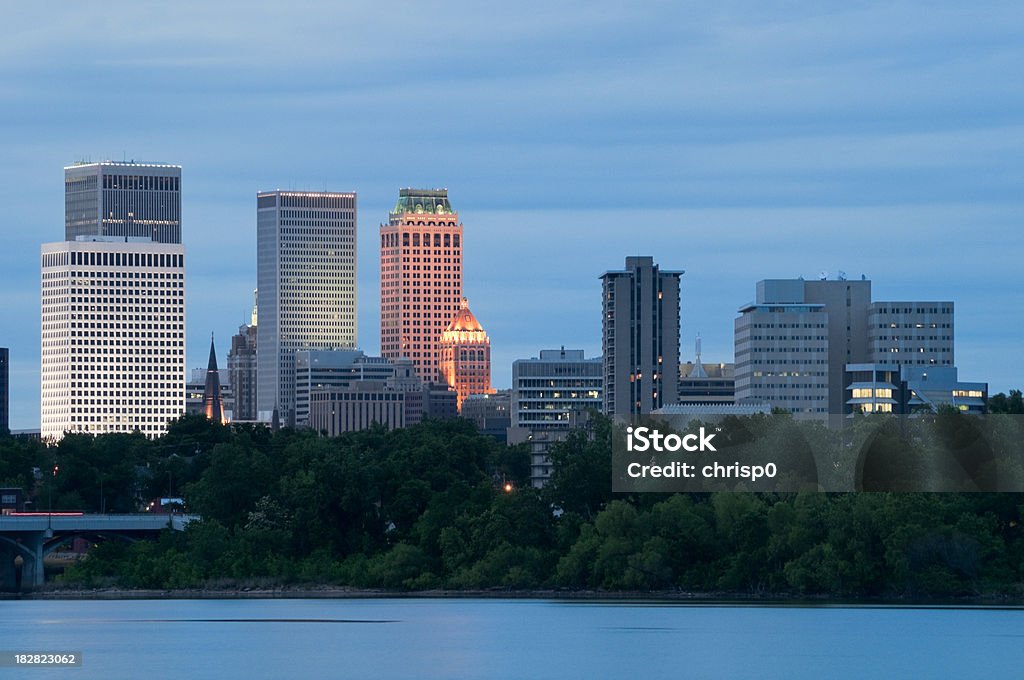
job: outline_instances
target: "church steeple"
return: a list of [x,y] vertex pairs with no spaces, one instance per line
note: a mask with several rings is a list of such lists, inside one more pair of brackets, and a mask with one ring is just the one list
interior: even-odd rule
[[221,389],[213,336],[211,332],[211,345],[203,397],[204,405],[204,412],[207,418],[221,424],[225,424],[224,411],[221,396]]

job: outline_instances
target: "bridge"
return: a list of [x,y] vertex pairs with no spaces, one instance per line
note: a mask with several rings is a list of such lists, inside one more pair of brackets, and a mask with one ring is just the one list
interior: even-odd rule
[[[0,515],[0,590],[16,590],[19,583],[33,588],[44,584],[44,558],[62,545],[78,536],[92,540],[117,539],[132,541],[155,537],[160,531],[168,529],[182,531],[189,522],[200,519],[197,515],[132,514],[112,515],[65,513],[34,513],[30,515]],[[19,555],[22,559],[20,578],[16,559]]]

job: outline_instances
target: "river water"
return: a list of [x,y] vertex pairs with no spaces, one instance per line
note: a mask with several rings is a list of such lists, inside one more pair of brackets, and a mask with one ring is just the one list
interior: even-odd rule
[[1024,611],[999,609],[695,606],[669,604],[457,599],[310,599],[280,600],[0,601],[0,651],[81,651],[82,668],[32,669],[0,668],[0,677],[240,679],[333,678],[390,679],[427,678],[781,678],[917,678],[1024,678]]

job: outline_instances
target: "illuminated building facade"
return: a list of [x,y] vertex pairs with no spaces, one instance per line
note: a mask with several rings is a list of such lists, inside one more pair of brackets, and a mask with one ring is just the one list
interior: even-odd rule
[[176,165],[104,161],[96,163],[83,163],[65,167],[65,240],[73,241],[82,236],[142,237],[160,243],[181,243],[181,167]]
[[439,345],[440,364],[439,369],[444,381],[457,392],[457,405],[460,410],[465,399],[470,395],[487,394],[492,392],[490,381],[490,341],[483,328],[469,309],[467,299],[460,300],[459,310],[442,334]]
[[96,237],[89,241],[82,240],[43,244],[41,258],[41,436],[58,440],[66,432],[106,433],[140,431],[150,437],[165,433],[167,422],[183,414],[185,406],[185,249],[179,244],[155,243],[146,238]]
[[354,348],[356,344],[356,193],[273,191],[259,193],[257,197],[257,271],[259,303],[259,321],[257,325],[257,407],[259,420],[270,421],[276,409],[282,424],[294,426],[295,422],[295,354],[296,350]]
[[381,320],[381,354],[393,362],[403,356],[411,359],[420,379],[429,384],[438,380],[439,358],[438,343],[445,328],[458,310],[462,292],[463,227],[449,201],[446,189],[401,189],[397,203],[389,215],[389,224],[380,226]]

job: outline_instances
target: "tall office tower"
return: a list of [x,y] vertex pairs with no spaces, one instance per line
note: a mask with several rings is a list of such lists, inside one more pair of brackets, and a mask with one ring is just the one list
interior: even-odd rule
[[461,410],[462,404],[468,396],[478,394],[488,394],[492,392],[490,381],[490,340],[481,325],[469,309],[467,299],[461,298],[459,310],[442,334],[438,344],[439,354],[439,370],[445,383],[457,391],[457,407]]
[[212,337],[203,393],[203,412],[208,420],[212,420],[219,424],[225,424],[224,409],[220,379],[213,337]]
[[233,336],[227,360],[234,402],[232,417],[233,421],[255,421],[257,416],[256,401],[256,385],[257,325],[241,325],[239,329],[239,333]]
[[259,419],[268,421],[276,408],[282,424],[294,426],[295,350],[353,348],[356,344],[356,193],[274,191],[259,193],[257,197],[257,271],[259,298],[259,322],[257,326],[257,409]]
[[393,361],[404,356],[412,360],[421,380],[428,383],[438,382],[439,361],[438,343],[444,330],[458,310],[462,292],[462,243],[463,227],[449,201],[446,189],[401,189],[394,209],[389,215],[389,224],[380,226],[381,260],[381,355]]
[[167,422],[183,414],[185,406],[185,259],[183,246],[127,237],[94,237],[94,239],[43,244],[41,255],[41,435],[55,440],[67,432],[103,433],[140,431],[150,437],[165,433]]
[[104,161],[97,163],[82,163],[65,167],[65,240],[72,241],[81,236],[145,237],[160,243],[181,243],[181,195],[180,191],[181,167],[176,165]]
[[609,415],[629,416],[648,413],[676,400],[678,387],[680,308],[680,278],[684,272],[661,270],[650,256],[626,258],[624,271],[607,271],[602,275],[603,291],[602,344],[604,368],[604,412]]
[[0,433],[9,431],[9,352],[8,348],[0,348]]

